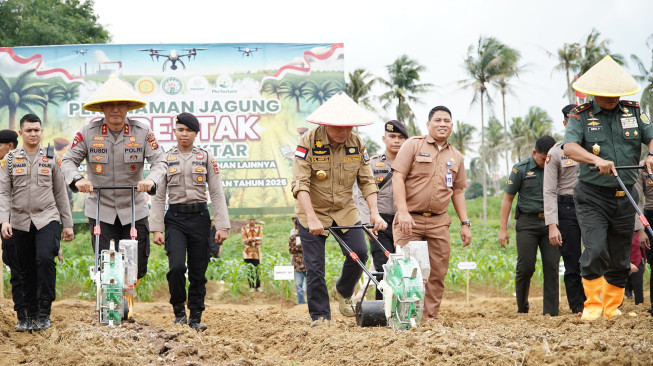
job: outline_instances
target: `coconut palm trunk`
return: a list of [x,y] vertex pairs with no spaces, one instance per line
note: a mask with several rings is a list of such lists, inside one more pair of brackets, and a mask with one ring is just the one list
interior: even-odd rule
[[[480,154],[481,156],[482,181],[483,190],[483,224],[485,230],[487,227],[487,183],[486,160],[484,154]],[[485,151],[485,137],[484,114],[484,95],[485,91],[483,88],[480,95],[481,100],[480,105],[481,103],[481,151]]]

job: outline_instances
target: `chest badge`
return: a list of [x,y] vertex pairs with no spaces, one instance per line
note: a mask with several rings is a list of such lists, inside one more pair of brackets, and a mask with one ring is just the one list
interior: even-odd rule
[[592,150],[593,154],[597,155],[597,157],[600,153],[601,149],[597,142],[592,146]]
[[588,123],[588,126],[596,126],[600,124],[600,123],[596,122],[598,121],[598,119],[594,117],[592,112],[590,110],[588,121],[590,121],[590,123]]
[[323,170],[319,170],[316,174],[316,178],[321,181],[326,179],[327,177],[327,175],[325,171]]
[[104,171],[104,166],[101,164],[95,164],[94,167],[94,171],[99,174],[102,174]]

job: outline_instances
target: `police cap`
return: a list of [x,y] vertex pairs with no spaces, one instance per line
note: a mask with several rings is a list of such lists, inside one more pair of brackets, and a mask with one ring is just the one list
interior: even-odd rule
[[199,122],[198,120],[193,114],[184,112],[180,114],[175,117],[175,122],[178,123],[182,124],[186,126],[191,130],[195,132],[199,132],[200,128]]
[[14,148],[16,148],[18,144],[18,135],[15,131],[7,129],[3,129],[5,130],[0,130],[0,143],[8,143],[12,142],[14,144]]
[[397,120],[391,120],[385,123],[385,132],[398,133],[402,135],[406,138],[408,138],[408,132],[404,124]]

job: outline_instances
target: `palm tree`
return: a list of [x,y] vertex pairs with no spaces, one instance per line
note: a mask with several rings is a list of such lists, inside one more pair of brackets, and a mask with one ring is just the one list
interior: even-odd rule
[[373,98],[371,94],[371,89],[378,79],[372,74],[363,69],[356,69],[353,73],[349,73],[348,76],[349,81],[346,85],[346,93],[358,104],[371,111],[375,111],[374,107],[370,104]]
[[265,81],[262,87],[262,92],[273,95],[275,95],[278,100],[282,99],[281,98],[281,90],[282,92],[281,84],[279,81],[271,79]]
[[649,116],[653,115],[653,49],[651,53],[652,58],[651,65],[649,69],[647,70],[642,61],[635,55],[631,55],[631,60],[637,67],[639,69],[640,75],[633,75],[634,78],[639,82],[644,84],[640,101],[640,103],[642,110],[648,110],[648,114]]
[[[496,174],[499,169],[500,152],[505,149],[510,150],[504,143],[507,139],[504,135],[504,131],[499,120],[495,117],[491,117],[488,122],[488,125],[485,144],[486,148],[484,151],[485,159],[486,160],[489,172]],[[498,192],[498,179],[490,179],[494,182],[495,192]]]
[[572,88],[572,80],[570,72],[575,74],[580,68],[579,64],[582,50],[578,43],[570,43],[572,44],[565,43],[562,48],[558,49],[556,54],[546,51],[551,56],[557,56],[559,63],[554,68],[555,71],[565,72],[567,85],[566,94],[567,95],[569,104],[574,103],[574,96],[575,94]]
[[[472,105],[476,103],[480,97],[481,115],[481,151],[484,151],[485,137],[484,114],[485,96],[489,105],[492,101],[487,95],[487,85],[498,77],[501,73],[501,68],[503,60],[502,51],[503,45],[493,37],[485,38],[480,36],[476,48],[473,44],[468,47],[468,54],[464,66],[470,77],[468,80],[463,80],[459,82],[464,88],[472,88],[474,92],[474,97],[472,101]],[[487,182],[486,173],[487,169],[483,168],[483,217],[484,227],[487,227]],[[484,156],[481,154],[481,163],[485,164]]]
[[546,111],[538,107],[533,106],[529,108],[528,113],[523,117],[518,117],[513,119],[513,123],[511,127],[511,136],[513,143],[513,157],[519,161],[529,156],[535,144],[536,140],[544,135],[551,135],[553,121]]
[[310,81],[307,85],[307,89],[305,95],[308,96],[307,102],[316,101],[321,105],[339,91],[340,91],[340,85],[332,85],[335,83],[333,81],[329,80],[320,85],[313,81]]
[[[77,82],[73,82],[75,83],[65,84],[61,85],[63,89],[63,92],[61,97],[61,101],[65,103],[78,99],[79,95],[79,87],[81,84]],[[59,122],[59,130],[62,131],[63,129],[63,122],[61,119]]]
[[587,37],[584,44],[581,47],[582,55],[579,64],[579,69],[580,73],[579,76],[583,74],[607,55],[609,55],[618,63],[623,65],[625,63],[623,55],[617,54],[611,54],[609,48],[610,40],[606,39],[599,41],[600,32],[593,28],[589,35]]
[[420,73],[427,69],[406,55],[402,55],[391,64],[386,66],[388,72],[389,80],[379,79],[382,84],[386,86],[389,90],[380,96],[380,100],[384,102],[383,107],[387,110],[394,103],[396,103],[396,118],[406,123],[409,134],[413,136],[421,134],[418,127],[415,124],[415,116],[409,104],[411,102],[419,102],[418,95],[428,92],[433,85],[429,83],[419,83],[420,79]]
[[59,105],[58,103],[63,100],[65,94],[65,90],[63,86],[59,84],[49,85],[43,89],[43,96],[45,100],[45,103],[43,107],[43,121],[44,125],[47,125],[49,121],[48,108],[50,104],[57,106]]
[[502,135],[505,139],[504,143],[506,162],[506,171],[509,175],[509,155],[510,151],[508,141],[508,134],[505,97],[509,93],[514,95],[514,92],[510,83],[510,79],[514,77],[518,77],[519,73],[523,70],[524,66],[518,64],[521,57],[520,51],[504,45],[501,50],[501,56],[502,60],[499,73],[492,83],[500,92],[502,97],[503,119],[503,126],[504,130]]
[[294,99],[296,104],[296,112],[299,112],[300,108],[300,98],[303,98],[307,94],[308,90],[308,81],[295,82],[288,81],[281,83],[280,93],[287,99]]
[[448,140],[462,155],[465,155],[466,149],[471,143],[472,138],[476,128],[470,124],[464,123],[466,122],[456,121],[456,126],[455,131],[453,131]]
[[28,77],[36,71],[32,69],[23,72],[11,82],[6,76],[0,74],[0,108],[7,106],[9,114],[9,129],[16,130],[17,110],[22,109],[34,113],[31,107],[36,106],[44,107],[46,102],[45,98],[42,95],[41,89],[47,86],[47,83],[38,82],[34,82]]

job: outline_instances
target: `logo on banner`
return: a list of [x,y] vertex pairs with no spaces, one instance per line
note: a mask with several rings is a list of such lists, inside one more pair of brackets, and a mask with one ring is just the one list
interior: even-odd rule
[[183,87],[183,82],[178,78],[173,76],[165,78],[162,82],[161,85],[162,90],[167,94],[172,95],[176,95],[180,93],[182,91]]
[[233,83],[233,81],[229,75],[220,75],[216,80],[216,85],[224,89],[231,87]]
[[199,95],[206,94],[209,90],[209,86],[210,88],[209,82],[205,77],[197,75],[198,76],[194,76],[187,80],[186,86],[187,90],[190,94]]
[[151,95],[155,92],[156,88],[157,85],[155,80],[149,77],[143,77],[136,82],[136,88],[138,92],[142,95]]

